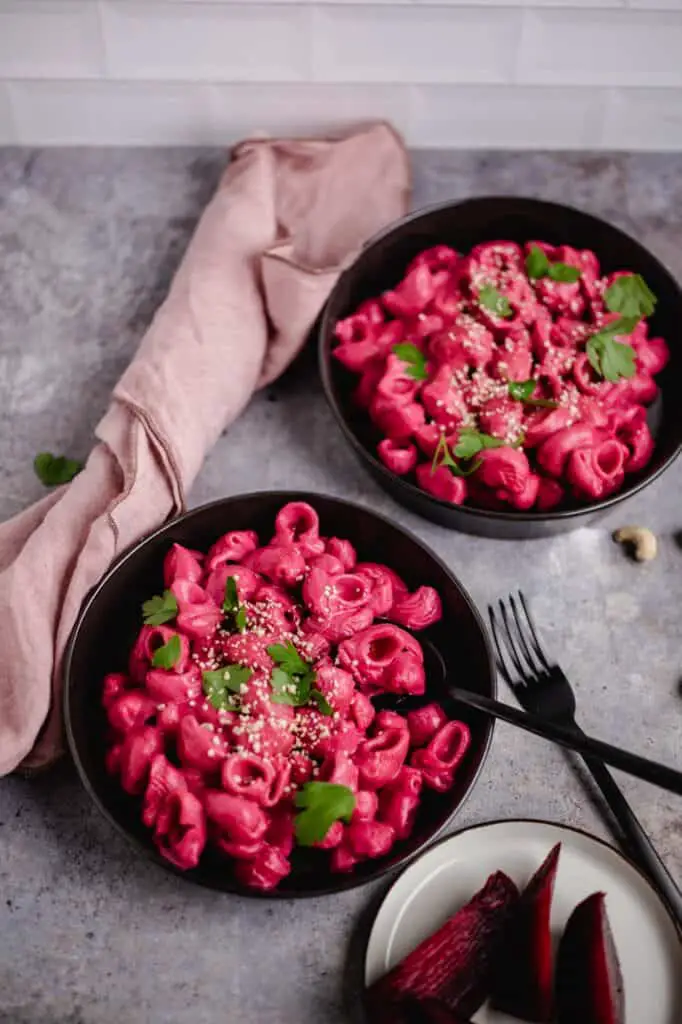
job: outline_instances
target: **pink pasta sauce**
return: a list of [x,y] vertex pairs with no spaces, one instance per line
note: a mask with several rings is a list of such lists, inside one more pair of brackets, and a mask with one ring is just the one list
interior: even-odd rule
[[232,531],[221,537],[205,555],[174,544],[164,562],[165,593],[144,604],[145,621],[130,655],[128,672],[110,674],[104,679],[103,700],[110,727],[105,764],[127,793],[141,796],[141,814],[161,855],[181,869],[195,868],[208,844],[227,858],[241,884],[259,889],[273,889],[291,870],[290,856],[297,844],[326,849],[332,872],[349,872],[361,860],[383,856],[412,830],[423,786],[441,792],[449,789],[471,739],[466,724],[449,720],[439,704],[431,703],[405,714],[375,710],[371,699],[379,694],[416,695],[425,693],[424,652],[410,631],[424,629],[442,617],[437,591],[424,585],[411,593],[396,573],[384,565],[359,561],[349,540],[320,537],[317,512],[305,503],[289,503],[278,512],[274,537],[262,547],[254,531]]
[[397,287],[361,304],[354,314],[337,323],[334,357],[360,378],[353,399],[365,409],[382,438],[377,445],[378,458],[395,474],[412,477],[421,488],[444,501],[496,509],[551,510],[570,500],[583,504],[618,492],[628,475],[642,469],[651,457],[654,446],[645,411],[658,392],[654,378],[668,361],[666,341],[649,335],[647,320],[657,301],[640,276],[621,271],[603,277],[594,252],[530,241],[524,247],[509,241],[478,244],[464,256],[443,244],[417,254]]

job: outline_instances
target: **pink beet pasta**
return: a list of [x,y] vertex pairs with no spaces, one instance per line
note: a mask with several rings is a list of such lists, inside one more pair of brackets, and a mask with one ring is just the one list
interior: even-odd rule
[[649,318],[657,301],[640,276],[623,270],[604,275],[594,252],[539,242],[494,241],[477,245],[465,256],[442,244],[418,253],[395,288],[362,303],[355,313],[336,323],[334,357],[358,378],[353,400],[366,411],[377,432],[376,452],[381,462],[396,475],[410,479],[441,501],[496,509],[549,511],[569,501],[584,503],[607,497],[622,488],[628,475],[642,470],[652,456],[654,446],[645,411],[659,391],[655,379],[669,359],[665,340],[650,335]]
[[348,872],[361,860],[382,856],[412,832],[424,786],[442,792],[450,787],[468,748],[469,732],[465,723],[450,721],[438,703],[405,714],[376,710],[371,700],[380,694],[421,695],[426,691],[423,650],[413,633],[439,621],[443,612],[438,594],[428,585],[411,590],[390,567],[358,560],[348,540],[320,536],[317,512],[299,502],[286,505],[277,514],[274,536],[263,546],[254,531],[230,531],[203,554],[174,544],[164,559],[165,593],[144,603],[145,620],[129,656],[128,671],[106,676],[101,698],[110,726],[105,765],[127,793],[140,799],[140,815],[161,855],[181,870],[196,868],[207,846],[220,854],[241,884],[270,890],[289,874],[297,845],[311,845],[328,852],[330,870]]

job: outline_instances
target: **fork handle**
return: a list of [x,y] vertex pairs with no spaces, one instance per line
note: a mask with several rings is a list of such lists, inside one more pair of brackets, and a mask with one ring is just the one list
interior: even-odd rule
[[[682,929],[682,892],[667,869],[619,786],[603,762],[587,755],[583,760],[605,800],[619,828],[626,850],[655,886],[667,905],[678,926]],[[580,728],[576,727],[577,733],[583,733]]]
[[585,756],[597,758],[616,768],[675,794],[682,795],[682,772],[574,730],[557,724],[488,697],[455,687],[448,687],[448,692],[454,700],[565,747]]

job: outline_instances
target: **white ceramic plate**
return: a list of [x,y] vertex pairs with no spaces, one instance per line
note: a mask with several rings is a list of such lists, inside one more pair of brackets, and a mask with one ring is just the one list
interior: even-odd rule
[[[614,849],[583,832],[541,821],[509,820],[473,827],[436,844],[406,869],[389,891],[374,921],[366,953],[365,978],[368,985],[392,968],[472,897],[493,871],[501,869],[523,888],[555,843],[562,843],[551,921],[553,937],[557,941],[575,905],[597,890],[606,893],[606,904],[624,979],[627,1024],[682,1024],[682,946],[677,931],[658,897],[641,874]],[[515,1019],[485,1007],[473,1018],[476,1024],[518,1024]]]

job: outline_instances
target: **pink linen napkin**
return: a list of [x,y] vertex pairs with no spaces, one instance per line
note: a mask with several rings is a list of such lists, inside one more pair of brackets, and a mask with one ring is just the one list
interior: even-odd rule
[[97,443],[81,475],[0,527],[0,773],[45,767],[62,752],[60,658],[84,597],[121,551],[185,507],[185,498],[208,450],[246,405],[256,389],[274,380],[295,357],[338,275],[368,237],[407,210],[410,166],[401,140],[389,126],[380,122],[337,140],[248,140],[238,145],[215,194],[203,214],[167,296],[143,338],[137,354],[115,388],[110,407],[96,429]]

